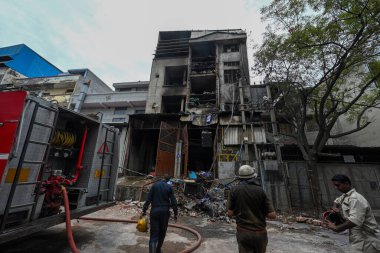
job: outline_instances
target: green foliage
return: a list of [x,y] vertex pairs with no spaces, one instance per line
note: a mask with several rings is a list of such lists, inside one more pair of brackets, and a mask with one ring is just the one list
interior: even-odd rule
[[[368,65],[370,72],[370,73],[372,76],[376,76],[380,71],[380,61],[375,61],[377,62],[370,62]],[[380,82],[380,78],[378,78],[376,79],[377,85],[380,85],[379,82]]]
[[[375,81],[379,81],[380,75],[380,65],[379,61],[380,51],[379,43],[380,39],[380,0],[273,0],[270,4],[262,9],[263,18],[268,24],[262,45],[255,52],[255,63],[253,69],[257,74],[266,75],[268,80],[277,84],[282,83],[280,88],[284,103],[278,108],[288,116],[288,122],[293,122],[297,133],[296,138],[301,138],[304,133],[306,121],[311,116],[316,120],[320,129],[312,148],[318,152],[325,144],[328,138],[332,137],[331,130],[339,118],[346,117],[357,122],[357,131],[368,124],[366,111],[379,103],[380,94],[379,87]],[[301,141],[306,142],[304,137]]]

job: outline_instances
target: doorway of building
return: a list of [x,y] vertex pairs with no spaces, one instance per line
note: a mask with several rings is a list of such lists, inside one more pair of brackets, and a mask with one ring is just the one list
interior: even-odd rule
[[214,149],[213,147],[215,135],[215,129],[211,128],[188,128],[188,162],[187,171],[197,171],[195,172],[205,171],[206,172],[210,170],[213,164],[214,156]]

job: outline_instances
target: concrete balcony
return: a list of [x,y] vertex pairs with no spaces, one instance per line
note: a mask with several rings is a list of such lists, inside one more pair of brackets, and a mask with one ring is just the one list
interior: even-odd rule
[[[87,94],[82,108],[97,108],[101,107],[105,108],[116,107],[145,107],[146,102],[148,93],[147,91],[135,91],[131,92],[121,92],[111,93],[91,94]],[[78,95],[72,95],[74,100]]]

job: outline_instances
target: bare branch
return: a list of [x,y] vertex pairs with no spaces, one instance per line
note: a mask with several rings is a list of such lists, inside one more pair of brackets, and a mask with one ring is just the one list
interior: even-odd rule
[[322,47],[330,45],[334,45],[337,46],[345,51],[349,50],[344,46],[343,45],[333,41],[327,41],[325,42],[312,44],[302,43],[304,46],[305,47],[299,47],[299,49],[311,48],[316,47]]
[[346,132],[334,135],[330,135],[330,138],[337,138],[345,136],[359,131],[363,129],[368,126],[371,122],[366,122],[365,124],[361,126]]
[[372,84],[379,78],[380,78],[380,72],[373,77],[361,88],[359,93],[358,93],[354,99],[349,102],[346,103],[348,104],[347,107],[346,105],[344,110],[338,112],[336,117],[338,117],[341,115],[346,113],[352,106],[356,104],[356,103],[362,96],[366,91],[368,87]]
[[351,45],[345,53],[339,60],[338,62],[339,62],[337,69],[336,69],[331,82],[327,83],[327,88],[323,97],[322,97],[319,109],[319,118],[323,120],[325,120],[324,113],[323,113],[327,99],[333,88],[335,84],[340,77],[347,62],[346,61],[350,51],[352,50],[359,40],[364,30],[364,27],[361,27],[361,28],[356,35]]

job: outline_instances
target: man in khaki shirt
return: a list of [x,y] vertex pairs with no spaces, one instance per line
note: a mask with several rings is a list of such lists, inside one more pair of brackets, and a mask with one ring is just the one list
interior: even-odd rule
[[329,228],[336,232],[341,232],[349,228],[349,240],[352,247],[352,252],[376,253],[380,252],[380,240],[376,237],[376,233],[378,233],[377,224],[370,206],[367,200],[353,188],[352,188],[350,179],[344,175],[336,175],[331,179],[336,189],[343,193],[343,194],[334,201],[333,211],[339,211],[338,208],[341,210],[346,222],[336,226],[333,222],[326,221]]

